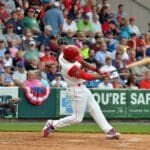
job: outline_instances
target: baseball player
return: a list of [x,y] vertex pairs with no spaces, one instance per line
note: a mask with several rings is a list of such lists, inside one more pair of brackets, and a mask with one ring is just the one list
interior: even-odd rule
[[86,108],[87,109],[95,120],[99,127],[101,127],[104,132],[106,133],[106,137],[110,139],[119,139],[120,135],[120,133],[116,132],[114,128],[108,123],[101,110],[98,104],[95,100],[94,97],[89,89],[83,84],[85,80],[91,80],[100,79],[105,77],[109,75],[107,74],[102,74],[98,73],[94,74],[90,74],[84,71],[83,68],[89,69],[93,71],[98,72],[97,69],[88,63],[81,59],[79,52],[79,50],[76,46],[72,45],[67,45],[64,49],[63,53],[59,55],[59,60],[61,67],[61,71],[64,78],[68,85],[68,87],[66,93],[68,97],[71,101],[73,112],[74,113],[70,116],[65,117],[58,120],[48,120],[45,125],[42,132],[44,137],[47,137],[49,133],[58,128],[68,126],[74,124],[80,123],[83,119]]

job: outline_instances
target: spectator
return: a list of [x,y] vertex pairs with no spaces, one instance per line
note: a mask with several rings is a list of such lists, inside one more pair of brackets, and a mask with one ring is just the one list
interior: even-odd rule
[[2,39],[0,39],[0,60],[2,60],[3,56],[4,58],[5,53],[7,50],[6,46],[5,48],[4,40]]
[[117,25],[113,19],[112,21],[110,21],[108,22],[109,30],[110,31],[112,32],[115,39],[118,39],[118,37],[120,33],[120,26]]
[[128,86],[125,88],[134,89],[138,89],[138,87],[136,83],[135,76],[132,74],[128,76],[126,85]]
[[136,51],[132,49],[130,49],[129,53],[128,51],[129,58],[126,62],[126,64],[130,64],[136,61]]
[[25,52],[21,50],[20,50],[16,53],[16,57],[13,58],[13,65],[16,66],[18,66],[16,65],[20,62],[24,62],[25,64],[24,54]]
[[86,37],[84,32],[78,32],[77,35],[77,39],[75,40],[75,44],[78,48],[82,48],[83,46],[83,41],[85,40],[85,36]]
[[[99,69],[100,66],[98,65],[96,60],[95,57],[95,51],[92,49],[90,49],[89,52],[89,58],[85,59],[87,62],[91,64],[98,69]],[[101,81],[102,80],[94,80],[90,81],[86,81],[85,83],[86,87],[91,88],[96,88]],[[89,70],[88,69],[88,73],[95,73],[93,71]]]
[[31,70],[27,72],[27,78],[25,82],[23,83],[23,87],[32,87],[30,88],[35,87],[41,87],[42,86],[42,82],[38,79],[36,79],[35,72]]
[[10,15],[16,8],[16,6],[14,0],[1,0],[5,5],[6,12],[7,11]]
[[42,82],[42,86],[45,87],[49,87],[49,84],[47,80],[43,78],[42,77],[40,71],[36,71],[35,74],[35,78],[41,81]]
[[[91,7],[91,11],[87,13],[86,13],[89,17],[90,21],[91,21],[94,15],[98,15],[98,10],[97,5],[94,5],[94,3]],[[99,17],[98,18],[99,20]]]
[[119,77],[119,74],[116,72],[114,72],[112,77],[112,81],[113,89],[118,89],[123,88],[123,86]]
[[95,52],[99,51],[100,49],[101,42],[102,42],[104,38],[102,32],[97,32],[99,33],[95,33],[94,42],[95,43],[91,44],[90,48],[95,50]]
[[135,25],[135,17],[130,17],[129,20],[129,25],[128,26],[131,33],[135,33],[138,37],[139,36],[141,35],[141,33],[137,25]]
[[21,21],[24,17],[24,9],[23,11],[22,7],[17,7],[16,10],[18,17],[19,20]]
[[22,21],[23,24],[25,28],[28,28],[32,30],[33,34],[37,35],[37,34],[41,33],[38,22],[37,21],[34,17],[34,12],[36,11],[32,8],[29,8],[27,11],[27,17],[26,15]]
[[70,30],[73,32],[73,36],[75,36],[77,33],[77,27],[76,23],[73,19],[71,15],[68,15],[66,19],[64,21],[63,28],[62,35],[66,35],[69,29]]
[[32,41],[34,41],[34,38],[32,37],[32,33],[31,29],[27,28],[25,28],[24,31],[22,38],[22,42],[20,46],[20,50],[21,49],[25,51],[29,49],[29,43]]
[[30,63],[30,60],[33,58],[39,59],[39,53],[37,49],[36,50],[36,45],[35,41],[31,41],[29,44],[29,49],[25,52],[24,57],[27,63]]
[[84,41],[83,43],[83,47],[81,48],[80,49],[80,53],[84,60],[85,59],[89,58],[89,52],[90,48],[89,50],[89,45],[88,41]]
[[[125,61],[122,57],[123,54],[121,53],[123,52],[117,51],[115,57],[112,61],[112,64],[115,68],[120,69],[120,68],[124,68],[125,65],[126,67],[126,59]],[[128,73],[127,75],[128,72],[127,69],[122,69],[117,72],[121,75],[120,76],[121,79],[124,83],[126,81]]]
[[67,17],[69,14],[69,13],[68,9],[64,8],[63,7],[62,11],[64,19],[67,19]]
[[98,4],[98,6],[100,9],[105,6],[107,6],[110,11],[111,11],[110,7],[111,7],[109,3],[108,4],[108,0],[101,0],[101,3]]
[[46,65],[57,64],[58,64],[58,63],[55,57],[51,55],[51,52],[49,47],[46,47],[45,50],[45,55],[44,56],[40,58],[40,61],[44,62]]
[[129,59],[128,52],[129,48],[130,49],[127,44],[127,39],[125,38],[121,38],[120,40],[120,44],[117,49],[117,51],[122,53],[122,59],[124,60],[128,60]]
[[4,70],[5,68],[4,74],[3,72],[1,76],[2,86],[15,86],[15,83],[12,77],[11,70],[12,67],[11,64],[7,63],[4,64]]
[[2,25],[2,22],[0,18],[0,40],[3,40],[6,48],[8,45],[7,41],[4,34],[3,35],[4,25]]
[[102,89],[113,89],[113,86],[110,81],[109,77],[105,77],[101,83],[99,83],[97,88]]
[[58,57],[64,49],[66,45],[66,43],[61,37],[58,41],[59,49],[57,55],[57,59]]
[[145,43],[145,47],[148,48],[150,47],[150,33],[145,33],[144,36]]
[[112,31],[111,30],[106,32],[106,37],[107,47],[109,51],[115,54],[117,50],[117,48],[119,44],[118,40],[116,40],[114,36]]
[[13,66],[13,60],[11,56],[9,51],[6,51],[4,56],[2,60],[3,62],[3,64],[10,64],[10,66]]
[[49,47],[51,51],[52,52],[57,55],[59,54],[59,48],[58,41],[58,37],[53,35],[52,35],[50,40]]
[[49,82],[50,82],[55,79],[55,75],[58,69],[56,64],[52,64],[50,65],[46,65],[48,66],[47,71],[47,77]]
[[5,4],[1,2],[0,3],[0,21],[1,19],[3,26],[5,24],[10,17],[10,15],[7,11],[5,7]]
[[105,41],[101,41],[100,44],[100,50],[96,52],[95,57],[95,58],[97,62],[100,66],[103,65],[105,65],[106,62],[105,61],[106,56],[110,56],[113,54],[111,52],[107,51],[107,46]]
[[17,42],[16,40],[12,39],[10,42],[9,50],[10,54],[13,59],[15,58],[18,51],[19,51],[18,47]]
[[[41,21],[41,24],[43,24],[43,20],[45,13],[49,8],[50,10],[51,4],[48,2],[50,1],[42,1],[42,4],[41,9],[39,13],[39,17]],[[43,30],[42,29],[42,31],[43,31]]]
[[117,20],[117,17],[120,16],[123,18],[127,19],[128,17],[127,13],[125,12],[124,11],[124,5],[123,4],[119,4],[118,7],[118,11],[115,15],[115,20]]
[[21,44],[21,39],[18,34],[14,33],[13,29],[14,31],[14,25],[10,23],[6,24],[6,32],[5,36],[8,43],[9,45],[12,39],[15,40],[16,40],[17,44],[17,45]]
[[73,38],[74,32],[72,30],[68,30],[66,33],[66,35],[62,38],[64,42],[65,41],[66,44],[69,45],[74,45],[75,43],[74,39]]
[[13,28],[14,33],[21,35],[22,35],[23,31],[24,28],[22,23],[21,20],[18,19],[18,15],[17,11],[13,11],[10,19],[8,19],[7,23],[9,23],[13,24],[14,28],[14,30]]
[[74,20],[77,22],[78,16],[77,18],[79,10],[79,9],[77,4],[73,4],[69,14],[72,18]]
[[114,70],[116,70],[116,66],[115,68],[112,64],[112,60],[111,56],[106,56],[105,61],[106,62],[105,65],[103,65],[100,69],[102,73],[109,72],[115,71],[115,72],[117,72],[117,71]]
[[144,79],[145,75],[145,73],[147,70],[145,66],[146,65],[139,65],[141,66],[137,66],[133,67],[130,69],[132,74],[134,75],[135,80],[138,85],[140,81]]
[[37,70],[38,68],[38,63],[39,59],[38,58],[33,56],[33,57],[29,59],[27,63],[25,63],[25,68],[27,71],[32,70]]
[[39,61],[38,64],[38,70],[40,73],[41,78],[45,79],[46,80],[47,80],[46,67],[46,66],[45,62]]
[[63,4],[66,9],[70,11],[73,4],[72,0],[63,0]]
[[145,72],[145,77],[139,84],[139,88],[142,89],[150,89],[150,71],[146,71],[148,72]]
[[90,21],[89,20],[89,16],[87,15],[85,15],[81,21],[79,21],[77,25],[78,31],[84,32],[86,36],[87,37],[91,37],[92,35],[92,25]]
[[45,47],[49,46],[50,38],[52,29],[50,25],[46,25],[44,28],[44,32],[41,32],[38,37],[37,40],[40,45],[41,43],[45,45]]
[[63,27],[64,20],[62,12],[56,7],[52,6],[49,10],[46,11],[44,18],[44,20],[43,20],[46,25],[50,25],[52,28],[52,35],[59,36],[57,35],[61,35]]
[[107,6],[103,6],[100,10],[99,15],[99,20],[101,24],[105,24],[103,23],[107,22],[109,15],[109,10]]
[[92,31],[93,33],[102,32],[101,22],[100,24],[99,19],[99,17],[97,13],[95,14],[93,14],[92,17],[91,21],[92,27]]
[[91,64],[95,66],[97,68],[99,68],[99,64],[98,66],[96,59],[95,58],[95,50],[94,49],[90,49],[88,53],[89,53],[89,57],[84,60]]
[[120,38],[124,38],[129,39],[130,38],[130,34],[131,32],[128,25],[127,19],[123,18],[122,19],[120,26],[120,30],[121,30],[120,34]]
[[43,45],[42,43],[38,45],[39,55],[40,58],[44,56],[45,56],[45,48],[46,48],[44,44]]
[[62,76],[60,72],[56,72],[55,77],[55,79],[50,82],[52,83],[50,83],[52,87],[61,88],[66,88],[67,87],[67,83],[63,80],[62,81]]
[[17,70],[13,72],[13,79],[16,85],[20,87],[22,87],[24,82],[25,82],[25,81],[27,77],[27,73],[25,69],[24,63],[20,61],[21,62],[18,62],[17,66]]

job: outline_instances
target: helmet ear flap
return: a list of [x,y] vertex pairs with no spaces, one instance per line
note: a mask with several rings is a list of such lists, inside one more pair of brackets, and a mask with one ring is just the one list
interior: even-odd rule
[[79,52],[79,48],[77,46],[71,45],[69,45],[65,47],[63,53],[64,55],[63,56],[66,60],[71,61],[76,60],[76,58],[80,55]]

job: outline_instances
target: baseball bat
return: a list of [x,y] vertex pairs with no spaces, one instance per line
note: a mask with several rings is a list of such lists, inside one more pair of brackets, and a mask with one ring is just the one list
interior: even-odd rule
[[138,61],[132,63],[121,68],[111,71],[111,73],[115,72],[116,71],[120,71],[124,69],[130,69],[137,66],[143,65],[149,63],[150,63],[150,57],[146,57]]
[[149,63],[150,63],[150,57],[145,57],[147,58],[144,58],[140,60],[130,64],[126,66],[127,69],[131,69],[130,68],[142,65]]

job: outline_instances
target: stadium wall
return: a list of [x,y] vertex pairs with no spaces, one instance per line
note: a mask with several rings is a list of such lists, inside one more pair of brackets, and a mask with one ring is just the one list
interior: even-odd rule
[[[114,119],[137,119],[135,118],[142,119],[150,119],[150,91],[148,90],[107,90],[91,89],[92,92],[95,98],[102,109],[102,110],[107,118]],[[17,118],[29,118],[33,119],[42,118],[58,118],[64,116],[69,115],[72,113],[72,109],[70,103],[70,102],[66,96],[66,91],[63,89],[51,89],[51,91],[47,100],[42,104],[37,106],[30,103],[28,99],[26,97],[24,93],[23,89],[19,89],[19,96],[21,97],[22,101],[18,105]],[[90,116],[87,112],[85,118],[90,118]]]

